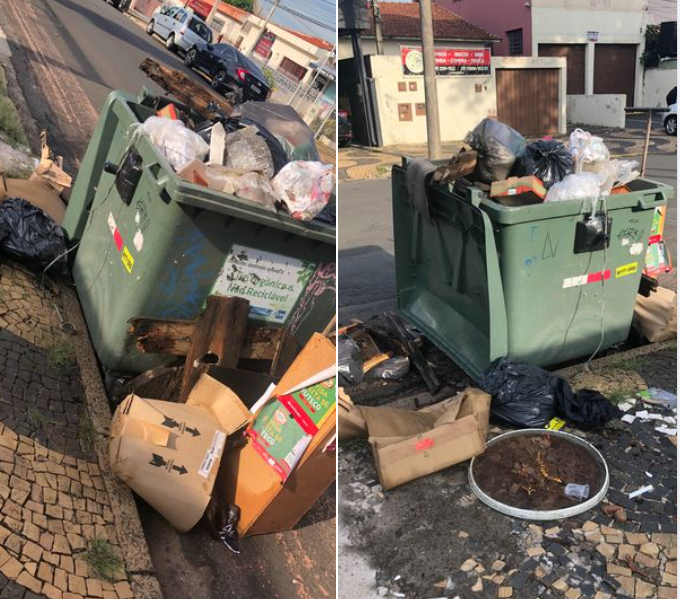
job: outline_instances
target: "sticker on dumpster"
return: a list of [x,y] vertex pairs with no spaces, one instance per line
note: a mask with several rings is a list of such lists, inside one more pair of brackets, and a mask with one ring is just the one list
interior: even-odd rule
[[114,240],[114,242],[118,251],[121,251],[123,247],[123,240],[119,230],[116,225],[115,220],[112,214],[113,213],[109,213],[107,220],[108,225]]
[[233,245],[212,288],[212,294],[245,298],[250,301],[250,318],[272,323],[285,323],[290,313],[293,309],[315,270],[315,264],[239,245]]
[[134,263],[134,259],[127,247],[124,247],[121,257],[124,266],[128,273],[131,273]]
[[566,278],[563,281],[563,289],[585,285],[587,284],[599,282],[603,280],[609,280],[611,277],[611,270],[605,270],[574,277]]
[[544,428],[550,430],[554,430],[558,431],[562,429],[566,425],[566,421],[561,419],[557,417],[553,417]]
[[617,268],[615,272],[615,277],[618,278],[633,274],[637,272],[638,262],[634,262]]

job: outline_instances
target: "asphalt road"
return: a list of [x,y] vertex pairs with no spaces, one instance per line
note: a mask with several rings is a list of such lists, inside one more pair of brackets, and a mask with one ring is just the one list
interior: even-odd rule
[[[352,317],[364,319],[383,311],[396,309],[396,286],[394,274],[394,256],[390,179],[339,183],[339,229],[339,323],[346,323]],[[649,160],[647,178],[668,184],[677,190],[677,155],[652,155]],[[673,256],[677,256],[677,199],[673,198],[669,203],[665,235]],[[661,282],[664,286],[676,288],[676,273],[662,276]]]
[[[96,123],[99,111],[110,91],[121,90],[137,94],[144,85],[160,91],[137,67],[145,57],[151,57],[170,67],[182,70],[200,81],[201,77],[185,68],[180,58],[167,51],[158,39],[147,36],[143,28],[102,0],[0,0],[0,23],[12,53],[12,65],[31,114],[39,127],[48,129],[50,144],[57,154],[64,157],[66,170],[75,175]],[[241,556],[236,556],[199,528],[186,535],[180,535],[151,510],[142,506],[142,519],[151,553],[166,599],[237,597],[241,599],[261,599],[265,597],[284,599],[313,599],[333,596],[335,587],[335,494],[333,486],[295,530],[285,533],[243,539]]]

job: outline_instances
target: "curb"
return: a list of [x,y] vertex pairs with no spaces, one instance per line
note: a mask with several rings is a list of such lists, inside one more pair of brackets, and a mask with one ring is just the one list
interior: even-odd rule
[[134,595],[134,599],[163,599],[163,594],[155,572],[137,508],[131,490],[111,472],[108,456],[108,444],[111,422],[111,415],[105,390],[102,382],[98,364],[88,335],[85,321],[74,289],[60,283],[59,287],[63,298],[66,320],[73,323],[80,333],[72,338],[80,371],[88,413],[95,431],[94,446],[101,472],[114,516],[114,524]]

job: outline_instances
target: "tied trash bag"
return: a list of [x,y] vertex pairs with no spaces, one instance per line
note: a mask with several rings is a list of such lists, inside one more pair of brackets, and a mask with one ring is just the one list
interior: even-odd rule
[[494,181],[504,180],[509,176],[518,157],[524,150],[526,142],[522,135],[515,130],[501,122],[491,119],[484,119],[466,136],[465,140],[478,154],[475,176],[475,180],[483,183],[490,184]]
[[542,428],[555,416],[560,416],[575,426],[585,430],[603,426],[609,420],[621,417],[622,412],[598,392],[584,389],[575,394],[566,380],[543,369],[523,362],[500,358],[493,363],[481,376],[479,386],[492,396],[491,411],[491,418],[503,425],[520,428]]
[[606,169],[609,161],[609,151],[602,138],[595,136],[588,132],[577,128],[570,134],[570,141],[569,150],[574,160],[574,173],[589,172],[601,172]]
[[548,189],[574,171],[574,160],[572,156],[562,143],[555,140],[540,140],[533,143],[528,144],[518,161],[515,173],[519,176],[533,175],[542,181],[544,187]]
[[270,180],[275,174],[274,161],[271,150],[265,138],[258,134],[258,129],[254,126],[248,126],[226,135],[226,159],[225,166],[246,172],[259,172]]
[[194,160],[202,160],[207,156],[210,149],[209,145],[196,133],[187,128],[182,121],[161,117],[152,116],[140,124],[134,124],[133,143],[137,136],[144,134],[148,136],[175,171],[179,171]]
[[357,385],[362,381],[364,376],[360,348],[352,339],[345,337],[338,338],[338,365],[337,369],[340,382],[340,385],[349,386],[353,386]]
[[0,203],[0,251],[6,255],[24,264],[34,271],[42,271],[52,264],[52,268],[62,273],[66,273],[66,247],[63,229],[43,210],[20,198],[10,198]]
[[295,161],[285,165],[272,181],[275,192],[278,200],[284,203],[293,217],[303,221],[309,221],[315,218],[324,208],[328,203],[334,188],[334,166],[317,162]]

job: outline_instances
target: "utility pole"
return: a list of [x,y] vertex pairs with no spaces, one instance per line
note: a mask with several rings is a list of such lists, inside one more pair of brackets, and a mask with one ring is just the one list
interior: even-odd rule
[[379,7],[376,0],[371,0],[371,5],[374,25],[375,35],[376,51],[377,55],[384,55],[383,43],[383,39],[381,23],[381,16]]
[[213,3],[212,7],[207,17],[206,18],[206,23],[209,24],[217,11],[220,4],[222,0],[214,0]]
[[[266,33],[267,28],[274,14],[274,13],[280,2],[280,0],[273,0],[271,9],[265,20],[259,37]],[[253,51],[259,41],[259,38],[257,38],[247,52],[244,53],[249,56]]]
[[[311,80],[307,88],[308,93],[312,88],[318,78],[320,73],[328,63],[330,59],[335,59],[336,49],[334,45],[332,51],[328,53],[325,57],[323,61],[317,69],[315,75]],[[291,97],[287,105],[292,105],[293,101],[296,101],[295,109],[300,105],[303,96],[297,97],[300,90],[302,86],[302,80],[300,80],[300,83]]]
[[434,51],[433,13],[431,0],[419,0],[420,12],[422,44],[424,71],[424,82],[429,160],[440,158],[441,147],[437,91]]

